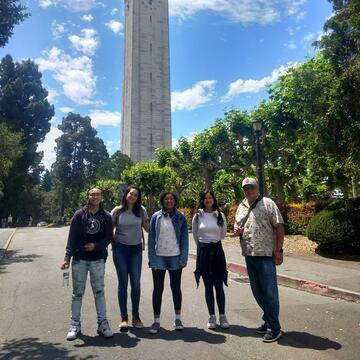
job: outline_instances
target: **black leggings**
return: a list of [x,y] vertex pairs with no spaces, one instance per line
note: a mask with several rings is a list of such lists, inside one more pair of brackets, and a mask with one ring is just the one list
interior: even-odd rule
[[[161,311],[162,296],[164,288],[164,282],[166,270],[156,270],[152,269],[153,281],[153,288],[154,286],[152,298],[154,315],[160,315]],[[175,312],[181,310],[182,298],[181,286],[181,282],[182,268],[177,270],[169,270],[170,282],[172,293]]]
[[215,286],[216,298],[219,311],[219,314],[225,314],[225,295],[223,285],[223,280],[215,279],[210,275],[202,275],[205,288],[205,296],[208,309],[210,315],[215,315],[214,292],[214,288]]

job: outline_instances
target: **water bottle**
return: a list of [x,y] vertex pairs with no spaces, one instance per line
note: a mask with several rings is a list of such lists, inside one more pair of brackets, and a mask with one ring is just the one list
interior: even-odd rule
[[65,268],[67,269],[63,269],[63,287],[66,286],[68,287],[69,285],[69,279],[70,277],[69,268]]

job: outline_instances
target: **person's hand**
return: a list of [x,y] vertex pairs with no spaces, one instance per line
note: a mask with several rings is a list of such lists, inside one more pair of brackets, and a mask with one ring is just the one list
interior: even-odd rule
[[84,250],[88,252],[91,252],[95,250],[95,244],[93,243],[88,243],[84,245]]
[[274,258],[275,265],[277,265],[277,266],[282,264],[283,262],[283,252],[281,251],[275,251],[273,255],[273,260]]
[[70,264],[70,262],[68,261],[64,261],[64,262],[61,266],[61,270],[64,270],[69,268]]
[[240,236],[242,234],[243,230],[243,228],[242,228],[236,224],[234,226],[234,231],[233,235],[236,236]]

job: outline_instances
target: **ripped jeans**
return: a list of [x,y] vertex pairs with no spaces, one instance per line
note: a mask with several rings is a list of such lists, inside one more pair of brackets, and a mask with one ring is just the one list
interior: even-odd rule
[[104,291],[104,285],[105,263],[103,259],[93,261],[77,260],[72,260],[72,276],[73,288],[71,312],[71,319],[72,323],[80,323],[82,301],[86,285],[88,271],[90,274],[90,281],[95,301],[98,324],[101,324],[106,318],[106,307]]

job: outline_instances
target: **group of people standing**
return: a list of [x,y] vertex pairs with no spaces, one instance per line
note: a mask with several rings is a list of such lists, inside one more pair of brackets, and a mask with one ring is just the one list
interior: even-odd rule
[[[118,297],[121,319],[119,326],[120,332],[127,332],[129,325],[129,316],[127,307],[128,281],[130,280],[132,312],[131,322],[132,326],[139,329],[144,328],[139,311],[141,287],[142,256],[145,245],[143,229],[148,232],[148,264],[152,271],[153,285],[152,301],[154,320],[149,329],[150,334],[156,334],[160,329],[160,317],[165,275],[168,270],[174,307],[174,328],[180,331],[184,329],[181,317],[182,299],[181,283],[182,271],[187,265],[189,246],[188,228],[185,216],[177,208],[178,197],[174,192],[164,191],[160,197],[160,210],[154,213],[150,220],[141,200],[141,190],[136,186],[130,186],[123,195],[120,206],[115,207],[110,214],[102,208],[102,193],[98,187],[88,190],[88,203],[73,215],[62,269],[69,268],[71,259],[73,289],[71,311],[71,325],[66,339],[75,340],[81,331],[80,313],[88,272],[95,301],[99,334],[107,338],[112,337],[113,333],[107,321],[104,288],[105,262],[107,258],[107,247],[111,242],[113,259],[118,279]],[[277,340],[281,335],[279,320],[279,304],[275,265],[282,263],[283,222],[279,210],[271,199],[259,196],[256,179],[246,178],[243,182],[245,198],[237,209],[233,235],[240,236],[242,251],[245,256],[252,290],[255,298],[264,313],[264,323],[255,331],[265,334],[262,341],[269,342]],[[219,327],[227,330],[230,326],[225,313],[225,300],[224,285],[227,285],[227,267],[221,240],[225,238],[227,226],[225,217],[218,206],[214,193],[208,190],[201,194],[198,208],[192,220],[192,231],[197,247],[195,278],[198,285],[202,277],[205,289],[205,298],[209,314],[207,327],[214,330],[217,326],[215,311],[215,297],[219,314]]]

